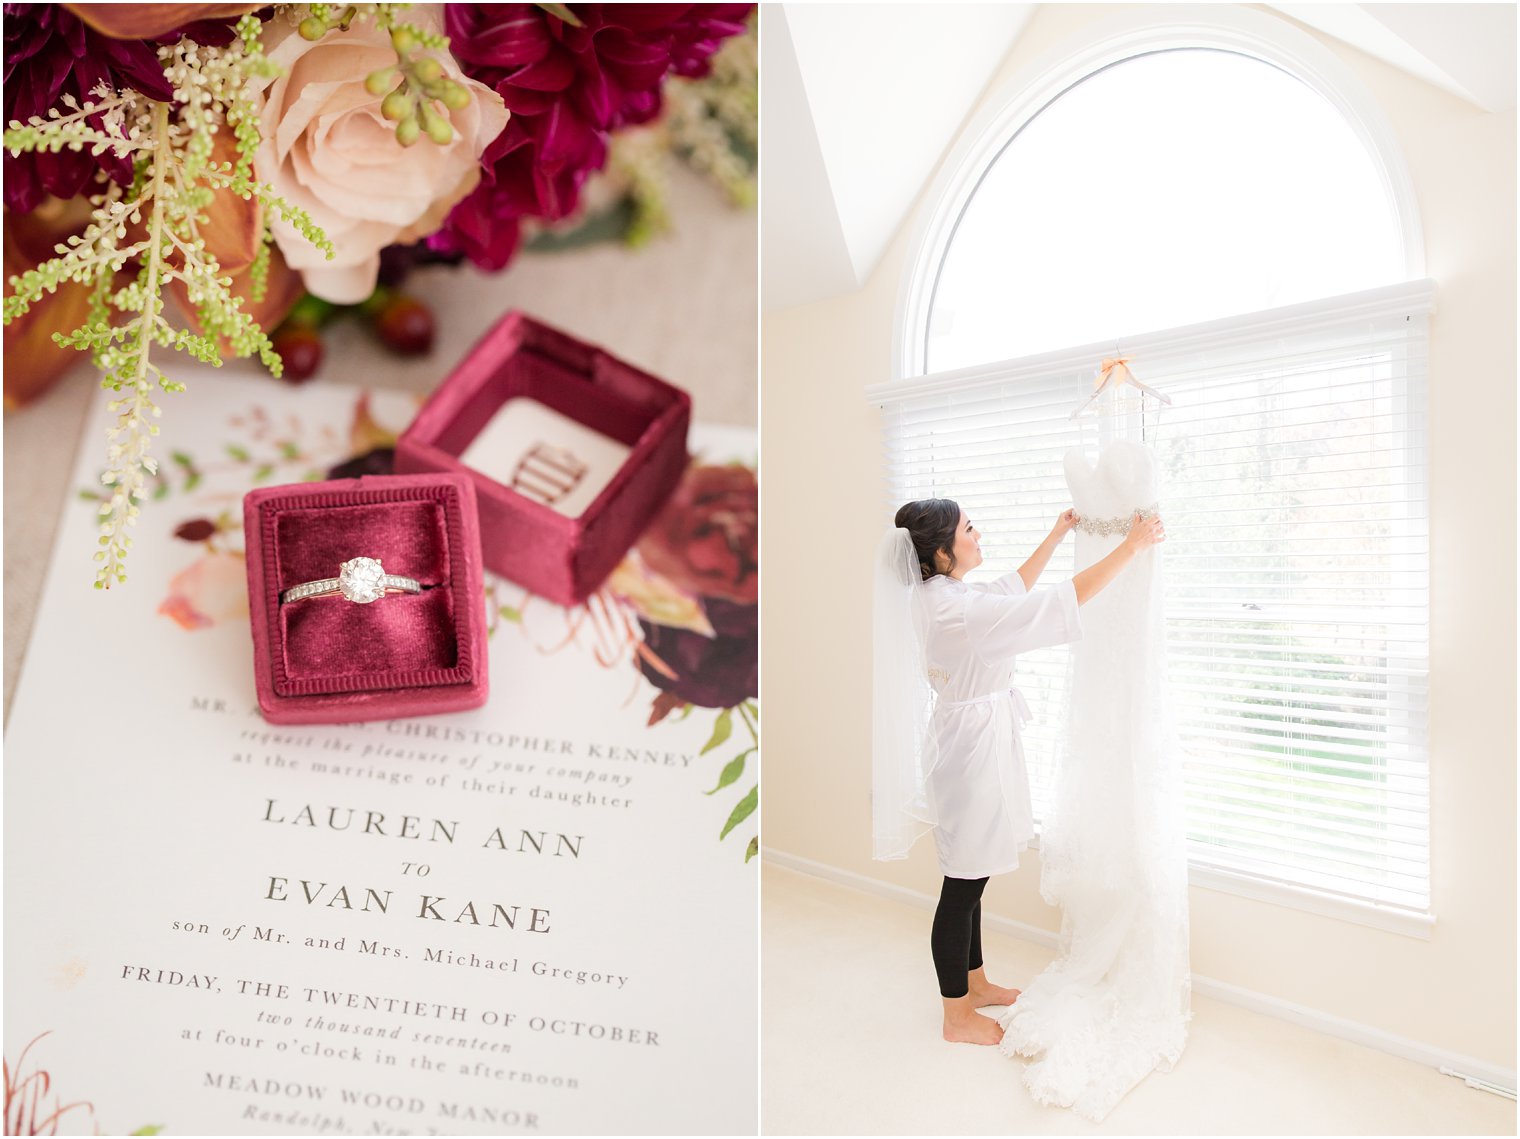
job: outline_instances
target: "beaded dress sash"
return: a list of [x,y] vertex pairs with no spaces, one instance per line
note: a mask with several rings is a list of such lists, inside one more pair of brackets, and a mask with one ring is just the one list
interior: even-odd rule
[[[1127,534],[1132,527],[1134,514],[1125,517],[1097,519],[1082,518],[1075,527],[1085,533],[1106,537],[1118,534]],[[1145,521],[1159,514],[1159,501],[1139,511],[1140,518]]]

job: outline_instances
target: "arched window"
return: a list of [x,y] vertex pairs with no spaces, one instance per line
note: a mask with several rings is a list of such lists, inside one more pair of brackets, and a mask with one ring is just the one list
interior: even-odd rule
[[1406,279],[1396,211],[1376,164],[1341,113],[1307,84],[1270,63],[1231,50],[1176,48],[1132,56],[1082,78],[1023,123],[984,169],[953,223],[950,239],[930,282],[923,372],[934,373],[1360,290]]
[[[897,379],[869,390],[884,412],[892,502],[933,495],[959,499],[982,526],[989,571],[1013,570],[1068,503],[1060,462],[1065,450],[1128,434],[1154,446],[1163,472],[1169,678],[1183,739],[1193,880],[1428,937],[1428,547],[1425,500],[1425,317],[1432,303],[1412,189],[1386,121],[1353,75],[1318,42],[1265,12],[1211,7],[1179,25],[1173,10],[1131,12],[1045,70],[1018,77],[963,138],[932,191],[898,312]],[[1021,658],[1026,694],[1039,709],[1029,754],[1037,815],[1043,803],[1066,678],[1064,649]],[[1171,408],[1127,403],[1102,419],[1069,415],[1089,394],[1102,356],[1126,355],[1139,378],[1172,396]],[[1051,571],[1073,572],[1069,542]]]

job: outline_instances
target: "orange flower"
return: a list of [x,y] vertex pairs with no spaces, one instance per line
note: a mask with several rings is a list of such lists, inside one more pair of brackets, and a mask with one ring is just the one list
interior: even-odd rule
[[[208,252],[216,259],[224,275],[232,279],[231,291],[243,301],[242,308],[268,333],[280,323],[304,293],[300,275],[289,268],[276,245],[271,251],[265,296],[256,304],[251,297],[252,281],[249,272],[263,238],[264,209],[256,195],[246,200],[229,189],[217,189],[204,212],[207,220],[199,226],[199,236],[205,240]],[[211,158],[215,162],[236,162],[236,144],[229,130],[214,135]],[[199,326],[185,283],[175,278],[168,286],[188,319]],[[223,355],[230,355],[230,346],[222,340]],[[142,233],[129,234],[129,238],[141,240]],[[174,261],[183,260],[176,253]]]
[[[53,292],[46,293],[23,314],[4,328],[4,403],[7,411],[21,407],[46,391],[64,372],[84,359],[83,353],[57,345],[51,338],[55,332],[67,333],[84,323],[89,309],[90,290],[84,285],[66,281]],[[52,255],[54,246],[83,229],[89,220],[90,206],[83,198],[64,201],[49,198],[28,215],[6,211],[3,232],[4,275],[8,279],[32,269]]]
[[97,4],[68,4],[62,5],[95,31],[115,39],[148,39],[165,35],[189,23],[201,20],[236,17],[259,8],[261,4],[215,4],[101,3]]

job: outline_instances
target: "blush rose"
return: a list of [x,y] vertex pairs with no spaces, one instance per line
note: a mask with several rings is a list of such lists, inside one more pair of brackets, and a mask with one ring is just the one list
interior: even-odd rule
[[[395,124],[381,116],[381,98],[367,92],[364,81],[373,72],[397,62],[388,34],[369,22],[307,42],[288,22],[272,21],[265,34],[267,56],[281,68],[281,75],[265,82],[256,175],[288,201],[306,211],[333,243],[337,256],[330,260],[280,217],[271,221],[275,239],[290,266],[299,271],[309,292],[334,303],[359,303],[374,290],[383,247],[416,241],[436,231],[454,205],[472,191],[481,177],[480,155],[505,126],[509,116],[499,94],[464,75],[447,51],[435,53],[447,77],[465,86],[473,98],[463,109],[448,112],[454,138],[442,147],[425,138],[408,149],[396,141]],[[419,6],[407,12],[410,22],[431,27],[442,23],[434,7]]]

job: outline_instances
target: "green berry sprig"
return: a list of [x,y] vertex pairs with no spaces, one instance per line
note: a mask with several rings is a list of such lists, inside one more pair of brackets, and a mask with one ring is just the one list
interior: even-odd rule
[[415,29],[406,25],[392,27],[391,38],[398,60],[396,65],[377,70],[366,78],[366,89],[371,95],[382,96],[381,116],[396,123],[395,134],[401,146],[411,147],[424,134],[437,145],[446,145],[455,137],[447,112],[461,110],[470,104],[471,96],[465,85],[448,77],[438,58],[418,52],[421,45]]
[[302,19],[298,27],[299,34],[309,42],[314,42],[322,38],[332,27],[336,27],[341,31],[347,31],[358,14],[358,6],[350,5],[342,9],[342,13],[335,20],[333,14],[335,6],[321,3],[309,5],[309,15]]
[[334,28],[345,32],[359,15],[373,15],[379,27],[388,29],[398,62],[368,74],[365,85],[371,96],[382,97],[381,115],[396,124],[395,135],[401,146],[411,147],[424,135],[440,146],[450,143],[455,135],[447,113],[464,109],[472,99],[465,85],[447,76],[440,60],[424,51],[447,51],[447,37],[412,24],[395,22],[395,5],[376,5],[373,12],[360,13],[360,7],[313,4],[297,30],[306,41],[318,41]]

